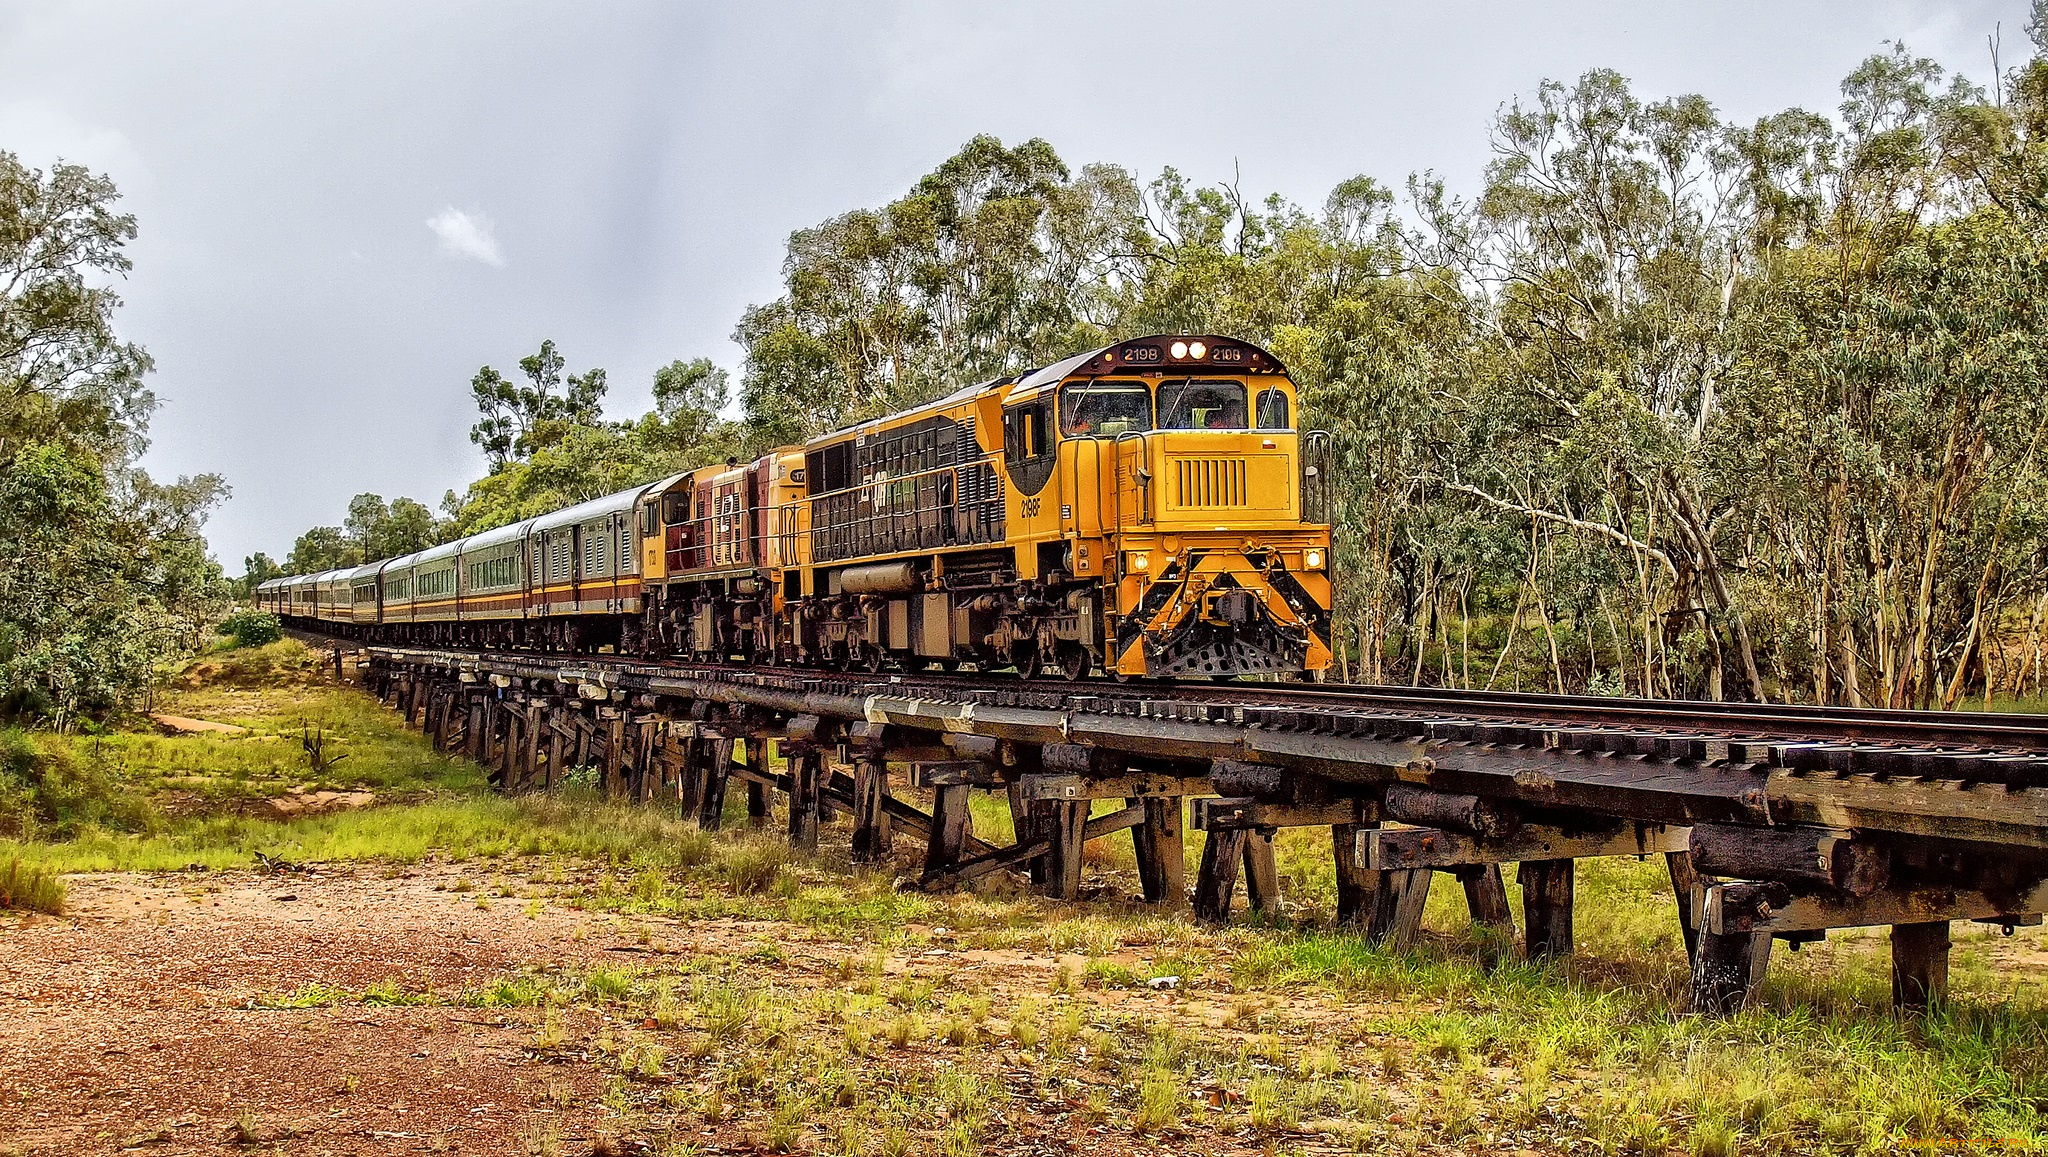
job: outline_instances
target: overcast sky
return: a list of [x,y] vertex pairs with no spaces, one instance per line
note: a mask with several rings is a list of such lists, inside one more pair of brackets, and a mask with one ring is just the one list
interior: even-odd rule
[[653,368],[677,357],[707,356],[736,371],[740,353],[729,336],[744,307],[776,296],[783,241],[792,230],[897,196],[975,133],[1050,140],[1070,165],[1116,161],[1148,180],[1169,163],[1203,183],[1241,173],[1245,190],[1316,206],[1336,181],[1363,172],[1398,187],[1409,172],[1433,167],[1469,191],[1486,160],[1486,123],[1500,104],[1546,79],[1615,67],[1646,97],[1700,91],[1728,117],[1747,119],[1792,105],[1834,112],[1839,79],[1889,37],[1989,84],[1987,37],[2001,21],[2007,63],[2026,56],[2025,0],[1770,0],[1766,2],[1164,3],[468,4],[26,4],[0,0],[0,145],[39,167],[60,156],[111,173],[141,224],[119,328],[156,357],[153,473],[222,472],[235,491],[209,532],[230,574],[253,549],[281,558],[305,526],[339,522],[348,497],[363,490],[436,502],[480,473],[466,383],[481,363],[505,368],[552,336],[574,369],[607,368],[613,417],[645,410]]

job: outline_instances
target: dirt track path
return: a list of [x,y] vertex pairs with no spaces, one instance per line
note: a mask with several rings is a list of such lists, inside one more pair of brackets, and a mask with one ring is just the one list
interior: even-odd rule
[[444,890],[460,876],[453,868],[424,867],[390,879],[378,868],[344,868],[275,876],[233,873],[85,877],[71,881],[71,914],[63,919],[0,919],[0,1154],[248,1151],[236,1124],[253,1124],[256,1140],[296,1152],[524,1152],[531,1136],[551,1132],[571,1147],[600,1127],[597,1071],[587,1064],[548,1064],[532,1055],[533,1010],[436,1006],[251,1008],[317,984],[357,992],[381,984],[448,997],[526,967],[580,967],[632,949],[631,930],[559,908],[523,909],[519,900],[497,899],[481,911],[476,894]]

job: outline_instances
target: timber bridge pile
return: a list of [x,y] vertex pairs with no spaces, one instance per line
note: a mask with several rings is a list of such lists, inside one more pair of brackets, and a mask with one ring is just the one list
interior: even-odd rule
[[[1516,863],[1524,901],[1520,945],[1531,958],[1571,953],[1574,861],[1598,855],[1665,856],[1692,965],[1692,1004],[1702,1012],[1738,1009],[1761,983],[1773,940],[1816,941],[1832,928],[1890,925],[1895,1001],[1914,1008],[1944,996],[1952,920],[2035,925],[2048,907],[2048,718],[1628,700],[1334,686],[1045,684],[985,675],[848,675],[656,662],[604,655],[582,657],[369,647],[361,661],[365,683],[448,749],[483,762],[505,792],[554,789],[574,767],[597,768],[611,794],[679,806],[715,828],[731,781],[744,782],[751,821],[766,825],[773,792],[786,795],[790,840],[814,847],[821,813],[849,812],[855,861],[885,860],[898,834],[924,842],[923,888],[945,889],[996,871],[1024,871],[1053,898],[1077,899],[1085,842],[1130,831],[1147,902],[1186,903],[1182,824],[1207,832],[1191,902],[1197,919],[1225,921],[1241,878],[1254,909],[1279,904],[1272,838],[1281,826],[1330,829],[1341,919],[1398,948],[1413,941],[1435,875],[1459,881],[1486,942],[1504,950],[1518,939],[1500,868]],[[1018,836],[996,848],[974,836],[967,800],[975,789],[1006,792]],[[893,793],[898,784],[929,792],[929,812]]]

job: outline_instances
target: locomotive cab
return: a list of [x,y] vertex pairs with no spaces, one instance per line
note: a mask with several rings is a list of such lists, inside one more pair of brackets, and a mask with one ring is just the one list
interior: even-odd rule
[[1012,525],[1020,575],[1036,584],[1040,601],[1072,609],[1039,622],[1036,649],[1086,647],[1117,675],[1162,676],[1318,672],[1329,667],[1329,526],[1304,521],[1298,398],[1283,366],[1266,351],[1227,338],[1163,336],[1132,340],[1028,375],[1003,396],[1005,462],[1015,493]]

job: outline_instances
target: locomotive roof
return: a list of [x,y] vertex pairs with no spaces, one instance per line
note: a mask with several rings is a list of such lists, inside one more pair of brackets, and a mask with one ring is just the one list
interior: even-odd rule
[[[959,404],[992,390],[1003,390],[1006,397],[1051,386],[1079,372],[1111,373],[1126,372],[1126,366],[1143,372],[1208,370],[1220,373],[1286,373],[1285,367],[1271,353],[1247,341],[1220,335],[1155,334],[1130,338],[1114,344],[1079,353],[1040,368],[963,387],[935,400],[908,409],[840,428],[807,440],[805,446],[834,442],[881,425]],[[1166,355],[1173,342],[1200,343],[1210,351],[1206,359],[1173,359]],[[1153,360],[1139,361],[1128,358],[1128,351],[1140,348],[1158,351]],[[1216,360],[1219,351],[1239,350],[1243,360],[1227,362]]]
[[[1186,374],[1202,368],[1219,373],[1286,373],[1285,367],[1269,352],[1249,342],[1220,335],[1192,334],[1158,334],[1136,337],[1076,355],[1023,375],[1012,388],[1012,392],[1032,391],[1056,383],[1081,371],[1099,373],[1179,371]],[[1205,346],[1207,357],[1198,359],[1169,357],[1171,343]],[[1240,360],[1219,361],[1224,351],[1236,351]],[[1151,357],[1145,361],[1131,356],[1133,350],[1150,351]]]
[[855,436],[888,422],[894,422],[968,401],[986,391],[1013,379],[996,379],[991,381],[959,388],[949,394],[902,411],[898,411],[832,430],[806,440],[802,445],[811,446],[838,441],[848,436]]

